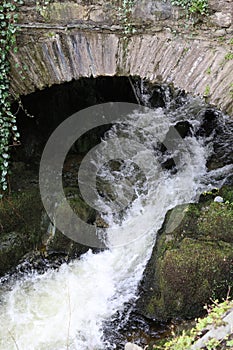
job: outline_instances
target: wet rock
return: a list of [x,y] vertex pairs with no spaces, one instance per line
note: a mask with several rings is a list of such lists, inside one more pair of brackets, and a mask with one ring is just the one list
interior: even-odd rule
[[[192,318],[198,316],[203,310],[204,304],[209,302],[210,298],[224,298],[227,294],[229,286],[233,286],[233,281],[232,277],[233,271],[232,265],[233,261],[233,215],[231,203],[233,202],[233,187],[224,187],[218,194],[224,199],[224,203],[217,203],[208,197],[207,201],[197,204],[191,204],[187,206],[179,206],[173,211],[168,212],[163,226],[160,232],[150,260],[145,271],[144,278],[140,288],[140,296],[137,306],[138,311],[146,317],[160,321],[164,321],[174,318]],[[179,215],[178,226],[174,221]]]
[[[233,123],[230,119],[227,123],[221,123],[221,118],[215,117],[217,118],[210,118],[208,123],[208,119],[204,121],[203,125],[199,131],[201,135],[205,135],[205,130],[207,130],[207,136],[212,135],[214,136],[213,141],[213,153],[209,159],[208,158],[207,166],[210,171],[215,170],[224,166],[229,166],[229,175],[227,176],[225,175],[225,183],[231,184],[232,171],[231,169],[233,162],[233,154],[232,150],[233,134]],[[208,129],[208,125],[209,123],[209,132]],[[215,126],[215,131],[213,130]]]
[[162,86],[155,86],[154,90],[153,91],[149,100],[150,106],[153,108],[164,107],[166,102],[166,98],[164,92],[161,87]]
[[46,257],[48,257],[54,254],[59,255],[63,255],[70,259],[76,258],[80,256],[89,250],[89,247],[82,245],[81,243],[75,242],[56,229],[53,235],[49,236],[49,239],[45,242],[44,246],[44,250],[46,255]]
[[125,348],[123,349],[128,350],[143,350],[141,347],[135,344],[131,343],[126,343],[125,346]]
[[218,113],[214,110],[210,108],[204,112],[202,122],[200,126],[200,128],[197,133],[198,136],[203,136],[207,137],[211,135],[214,131],[218,130]]
[[175,126],[175,128],[178,132],[181,137],[184,138],[187,136],[191,136],[192,132],[191,133],[192,127],[192,125],[187,121],[180,121],[182,122],[178,122]]
[[26,253],[30,246],[27,241],[23,238],[21,234],[17,232],[10,232],[4,235],[1,235],[0,240],[0,276],[4,275],[4,274],[17,264],[24,254]]
[[[43,220],[44,233],[42,241],[46,254],[61,254],[66,255],[70,258],[78,257],[82,254],[88,251],[89,247],[82,244],[73,240],[66,236],[53,226],[47,216],[44,216],[42,222]],[[96,211],[83,201],[77,189],[65,188],[64,190],[67,198],[71,207],[77,216],[83,221],[92,225],[96,218]],[[61,214],[63,210],[62,203],[58,208],[58,214],[66,217],[66,213]]]
[[[159,144],[158,149],[161,154],[161,157],[159,153],[161,164],[162,169],[166,170],[170,170],[173,174],[176,173],[177,169],[176,166],[179,164],[180,160],[177,156],[173,158],[172,155],[177,148],[177,143],[180,142],[180,137],[183,138],[192,135],[192,125],[187,121],[182,121],[177,123],[174,127],[170,127],[163,142],[164,143]],[[177,130],[178,134],[174,131]]]
[[[87,251],[90,248],[70,239],[64,235],[53,226],[45,213],[38,188],[31,187],[30,189],[15,193],[3,199],[0,203],[0,276],[15,268],[18,263],[28,253],[37,248],[49,260],[54,261],[54,257],[64,257],[71,259],[79,256]],[[70,188],[66,188],[65,193],[74,212],[84,221],[88,223],[93,224],[95,220],[96,216],[95,210],[89,207],[82,199],[76,189]]]
[[210,16],[210,20],[212,24],[222,28],[229,28],[231,26],[232,22],[232,17],[230,13],[216,12],[214,15]]
[[16,267],[14,267],[1,279],[5,282],[11,280],[9,279],[15,280],[15,278],[19,278],[30,274],[36,272],[39,274],[45,273],[48,269],[58,269],[63,263],[67,263],[71,260],[67,256],[59,254],[60,255],[52,254],[46,254],[40,250],[35,250],[25,254],[19,262]]
[[172,174],[175,174],[177,172],[176,165],[176,164],[173,158],[171,158],[167,159],[168,160],[162,162],[161,165],[161,166],[163,170],[167,170],[171,171]]
[[214,202],[221,203],[225,202],[224,201],[222,197],[220,196],[218,196],[214,198]]

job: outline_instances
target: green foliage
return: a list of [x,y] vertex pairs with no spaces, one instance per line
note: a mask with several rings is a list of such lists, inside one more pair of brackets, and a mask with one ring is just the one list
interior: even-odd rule
[[11,113],[10,96],[9,88],[10,90],[9,75],[10,69],[9,54],[12,49],[16,52],[16,28],[15,24],[19,15],[15,14],[17,4],[22,4],[22,0],[3,0],[3,2],[0,6],[0,44],[0,192],[2,197],[2,191],[7,190],[7,179],[9,160],[10,156],[9,151],[9,146],[10,142],[16,143],[18,141],[19,135],[16,124],[16,117]]
[[233,239],[232,240],[233,234],[233,204],[228,201],[224,203],[220,203],[212,202],[207,208],[203,209],[197,223],[197,227],[198,231],[204,235],[206,239],[211,238],[209,239],[213,240],[213,231],[215,240],[220,240],[231,243]]
[[230,86],[229,92],[232,98],[233,98],[233,83],[231,83]]
[[126,36],[134,33],[135,31],[135,29],[130,20],[130,16],[132,12],[133,7],[135,3],[135,0],[122,0],[120,5],[118,9],[119,16],[121,23],[122,21],[124,33]]
[[210,85],[206,85],[204,93],[204,96],[207,97],[210,95]]
[[172,5],[175,5],[180,6],[185,9],[188,10],[189,13],[198,13],[202,15],[207,15],[208,11],[208,0],[171,0]]
[[228,340],[226,343],[227,347],[233,348],[233,338],[232,340]]
[[[193,344],[199,339],[208,326],[212,326],[217,327],[223,325],[222,317],[228,310],[232,308],[233,303],[227,299],[223,302],[219,303],[217,299],[212,306],[206,307],[207,313],[208,313],[206,317],[198,319],[195,327],[190,330],[183,331],[181,335],[177,336],[174,334],[173,338],[169,340],[162,345],[154,346],[153,350],[179,350],[190,349]],[[210,350],[220,349],[218,346],[224,343],[226,349],[231,348],[233,341],[226,339],[222,339],[218,340],[213,338],[207,342],[205,349]]]
[[50,0],[36,0],[36,9],[40,14],[41,16],[45,18],[47,13],[47,8],[50,2]]
[[233,60],[233,53],[231,52],[230,52],[226,54],[224,58],[225,58],[226,61]]

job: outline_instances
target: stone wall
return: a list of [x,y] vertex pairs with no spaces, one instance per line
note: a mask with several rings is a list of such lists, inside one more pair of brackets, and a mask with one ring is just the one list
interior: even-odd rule
[[188,19],[185,11],[181,10],[170,5],[169,1],[144,0],[136,1],[135,5],[126,14],[122,6],[122,1],[98,0],[54,1],[45,6],[44,1],[26,0],[20,9],[20,15],[18,41],[18,54],[12,54],[11,89],[15,96],[28,94],[38,89],[84,77],[95,76],[136,75],[154,82],[166,82],[193,94],[198,94],[205,97],[208,101],[229,114],[233,113],[232,85],[233,55],[233,24],[232,20],[233,4],[231,0],[209,0],[210,5],[209,16],[205,17],[199,16]]

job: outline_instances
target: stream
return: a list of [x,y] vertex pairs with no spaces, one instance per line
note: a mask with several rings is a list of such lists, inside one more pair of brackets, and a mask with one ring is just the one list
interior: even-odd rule
[[[117,143],[118,155],[117,162],[103,162],[100,151],[94,160],[98,169],[98,180],[103,194],[107,186],[108,199],[106,194],[98,197],[98,204],[104,213],[102,217],[109,227],[106,231],[105,242],[108,248],[97,253],[90,250],[79,258],[68,263],[64,263],[56,270],[50,268],[43,274],[33,271],[27,275],[11,279],[0,287],[0,350],[90,350],[119,349],[117,330],[131,315],[125,312],[126,308],[131,310],[138,297],[138,285],[142,278],[146,264],[151,254],[157,233],[162,224],[167,211],[180,204],[198,201],[199,195],[204,191],[223,185],[225,180],[232,172],[232,166],[225,163],[217,169],[208,170],[206,164],[214,153],[215,131],[207,135],[200,132],[206,107],[201,99],[187,97],[178,107],[171,99],[164,108],[145,109],[144,113],[136,111],[125,120],[117,122],[105,135],[103,143],[114,137],[118,138],[123,136],[127,139],[144,146],[135,150],[135,155],[127,158],[125,154],[125,147]],[[161,144],[166,143],[166,138],[179,122],[188,122],[190,127],[184,138],[179,136],[167,150],[161,148]],[[218,114],[222,129],[227,130],[228,117]],[[125,210],[112,211],[112,200]],[[147,162],[148,156],[145,149],[155,158]],[[125,204],[128,197],[132,198],[130,204]],[[108,325],[115,325],[112,331],[113,337]],[[166,165],[171,159],[175,160],[170,166]],[[105,156],[108,151],[105,146]]]

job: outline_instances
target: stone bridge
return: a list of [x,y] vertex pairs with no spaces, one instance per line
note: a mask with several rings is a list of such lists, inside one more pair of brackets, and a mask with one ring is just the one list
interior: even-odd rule
[[172,6],[168,0],[138,0],[133,2],[117,0],[50,0],[25,0],[19,9],[20,17],[18,25],[20,29],[17,39],[18,43],[18,53],[11,55],[12,68],[11,73],[11,91],[14,96],[26,95],[38,89],[78,79],[82,77],[115,76],[139,76],[152,82],[167,83],[192,94],[204,96],[206,100],[228,114],[233,114],[233,81],[232,77],[233,67],[233,5],[232,0],[209,0],[210,7],[208,16],[199,16],[195,15],[190,19],[185,11]]

